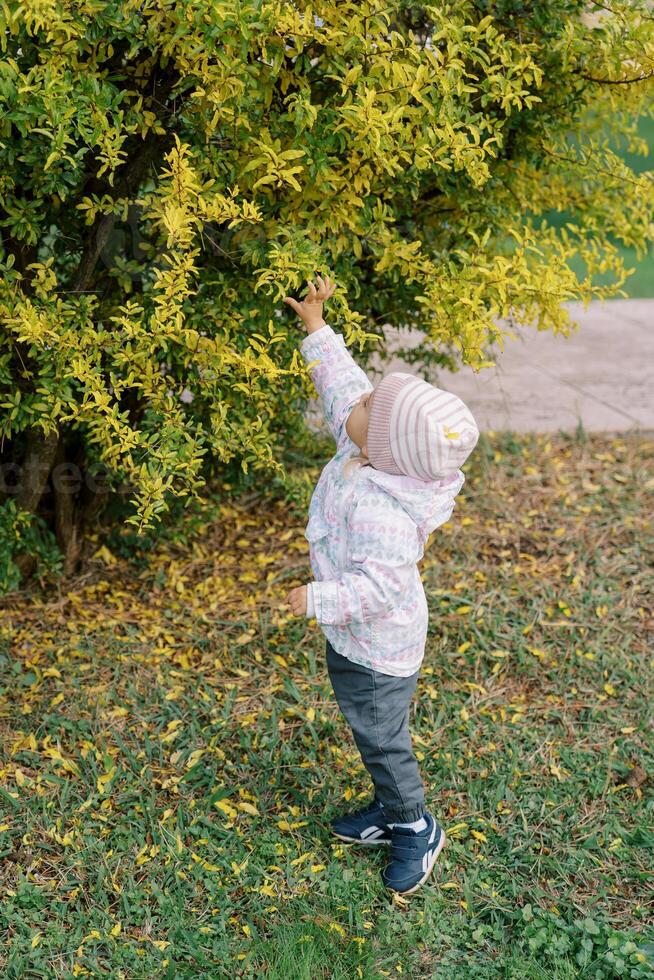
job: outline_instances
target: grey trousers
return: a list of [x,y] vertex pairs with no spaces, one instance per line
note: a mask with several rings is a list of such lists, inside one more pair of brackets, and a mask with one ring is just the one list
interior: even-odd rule
[[412,749],[409,727],[409,707],[416,687],[419,671],[408,677],[390,676],[353,663],[336,652],[327,639],[326,652],[328,672],[337,702],[350,726],[363,762],[372,779],[377,800],[382,803],[389,822],[414,822],[425,813],[424,789],[416,759]]

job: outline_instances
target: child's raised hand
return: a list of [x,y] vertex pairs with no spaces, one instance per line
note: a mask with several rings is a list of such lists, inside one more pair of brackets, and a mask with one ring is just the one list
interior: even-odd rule
[[289,296],[284,297],[284,302],[291,306],[303,321],[306,327],[307,333],[312,333],[326,325],[323,316],[323,305],[333,294],[337,285],[327,276],[323,279],[320,275],[317,276],[318,290],[311,280],[307,280],[309,284],[307,294],[304,299],[300,302]]
[[293,615],[298,616],[305,616],[307,609],[307,586],[305,585],[293,589],[289,591],[286,597],[286,602],[290,605]]

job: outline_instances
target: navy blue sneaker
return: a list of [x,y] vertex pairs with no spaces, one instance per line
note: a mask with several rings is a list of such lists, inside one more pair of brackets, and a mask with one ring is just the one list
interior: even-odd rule
[[408,895],[416,891],[425,883],[432,871],[438,856],[446,841],[446,834],[431,814],[425,812],[424,817],[428,826],[423,830],[417,832],[408,828],[394,827],[391,831],[391,848],[390,861],[382,873],[384,884],[390,889],[401,895]]
[[331,824],[333,833],[340,839],[349,843],[360,843],[370,846],[389,845],[391,841],[391,830],[387,824],[382,805],[375,799],[372,804],[366,808],[333,820]]

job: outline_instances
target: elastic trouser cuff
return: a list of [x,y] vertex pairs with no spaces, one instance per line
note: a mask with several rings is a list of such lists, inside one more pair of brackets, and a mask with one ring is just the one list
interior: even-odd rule
[[384,815],[388,823],[410,823],[419,820],[426,812],[426,808],[424,802],[410,807],[397,807],[383,803]]

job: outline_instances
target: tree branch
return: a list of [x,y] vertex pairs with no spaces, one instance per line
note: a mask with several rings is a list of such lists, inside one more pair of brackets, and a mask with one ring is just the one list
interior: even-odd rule
[[[126,169],[113,190],[116,199],[132,197],[138,189],[153,162],[160,159],[173,142],[172,134],[155,134],[151,129],[140,146],[130,159]],[[91,285],[98,259],[114,226],[115,219],[112,214],[101,216],[89,230],[83,248],[81,261],[72,283],[71,292],[75,293],[87,291]],[[153,83],[153,101],[159,101],[163,104],[179,79],[177,72],[168,72],[160,83]]]
[[627,79],[613,79],[597,78],[578,72],[573,73],[587,81],[597,84],[611,85],[634,84],[648,79],[654,76],[654,71],[652,71],[636,77]]

